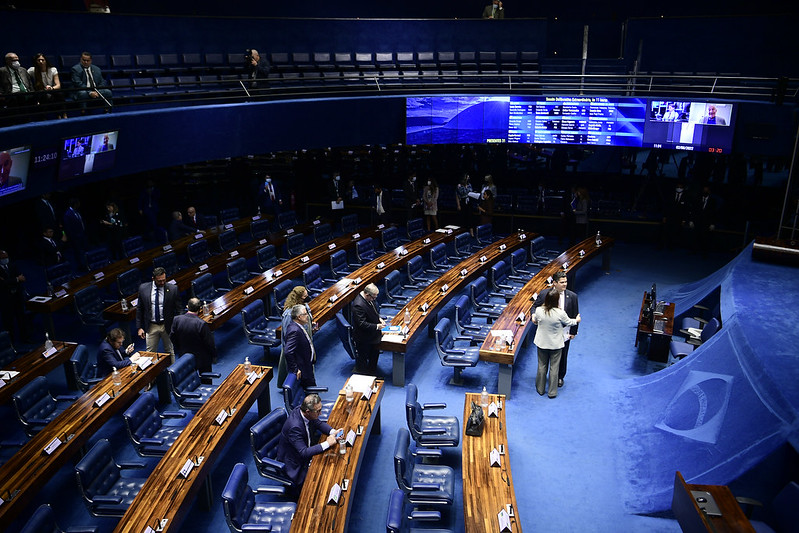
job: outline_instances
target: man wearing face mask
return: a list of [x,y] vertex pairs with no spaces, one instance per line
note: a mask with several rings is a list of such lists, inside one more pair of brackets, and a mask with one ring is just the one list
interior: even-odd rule
[[662,221],[662,245],[670,249],[681,237],[682,229],[687,223],[689,216],[689,207],[688,198],[682,182],[678,181],[674,190],[665,200],[664,215]]
[[259,192],[259,197],[258,202],[262,213],[267,214],[277,214],[280,210],[283,204],[279,188],[270,175],[266,175],[264,181],[263,186]]
[[492,4],[485,7],[482,16],[483,19],[504,19],[504,10],[503,3],[499,0],[493,0]]
[[[26,280],[25,276],[21,273],[15,264],[10,262],[8,253],[4,250],[0,250],[0,321],[4,330],[8,330],[13,340],[27,340],[28,334],[25,318],[25,307],[26,293],[23,285]],[[18,337],[15,333],[15,322],[19,332]]]
[[11,96],[11,98],[4,98],[8,105],[20,105],[27,99],[26,94],[30,93],[34,90],[32,81],[26,70],[21,67],[18,56],[15,52],[10,52],[5,55],[5,66],[0,68],[0,94]]
[[408,219],[418,218],[419,214],[419,208],[421,204],[420,197],[421,196],[416,182],[416,173],[412,171],[409,175],[404,185],[405,206],[408,213]]

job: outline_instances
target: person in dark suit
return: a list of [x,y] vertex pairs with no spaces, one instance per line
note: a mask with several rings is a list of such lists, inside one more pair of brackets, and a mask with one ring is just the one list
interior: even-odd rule
[[47,267],[62,262],[64,259],[61,247],[60,242],[54,238],[54,229],[49,227],[43,230],[41,239],[39,240],[38,245],[39,256],[41,264]]
[[717,205],[716,198],[712,195],[711,190],[709,185],[704,185],[701,194],[696,200],[691,210],[690,216],[689,227],[693,234],[693,246],[696,251],[701,251],[705,254],[711,245],[710,238],[715,229],[717,213]]
[[[311,458],[315,455],[321,454],[336,443],[335,435],[341,430],[334,429],[328,423],[318,420],[322,407],[320,398],[316,393],[305,396],[303,403],[292,410],[283,426],[278,444],[277,459],[285,464],[286,473],[295,482],[292,492],[298,495],[305,479]],[[317,431],[328,436],[320,443],[311,445]]]
[[174,211],[172,214],[172,220],[168,232],[169,239],[172,241],[176,240],[184,236],[196,233],[198,230],[188,225],[183,222],[182,214],[178,211]]
[[34,91],[33,83],[26,69],[21,68],[18,55],[14,52],[10,52],[5,55],[5,62],[3,67],[0,67],[0,94],[8,96],[4,100],[7,105],[16,105],[23,104],[29,99],[29,93]]
[[181,312],[181,304],[177,288],[172,284],[167,284],[165,271],[164,267],[155,267],[153,271],[152,281],[139,285],[136,318],[137,333],[139,337],[146,340],[147,351],[153,352],[157,351],[159,340],[163,340],[164,348],[174,357],[174,349],[168,333],[171,331],[174,318]]
[[157,217],[159,209],[160,195],[160,191],[155,188],[152,180],[147,180],[145,188],[141,193],[138,202],[139,214],[143,217],[147,230],[147,234],[148,238],[152,238],[153,233],[158,226]]
[[280,189],[270,176],[266,175],[264,180],[263,187],[259,190],[258,199],[258,204],[263,214],[276,214],[280,212],[283,202]]
[[193,206],[187,207],[187,216],[184,220],[184,223],[195,230],[201,230],[206,229],[202,219]]
[[217,359],[217,350],[213,335],[207,323],[197,315],[202,305],[200,300],[196,298],[189,298],[187,305],[188,313],[174,317],[170,331],[170,336],[175,352],[178,356],[188,353],[195,355],[197,369],[201,372],[212,372],[212,363]]
[[352,303],[353,339],[356,345],[357,354],[355,372],[370,375],[376,375],[379,352],[378,346],[382,339],[381,329],[386,325],[380,316],[377,298],[380,292],[376,285],[370,283],[364,287],[360,294],[356,296]]
[[112,93],[108,86],[108,82],[104,79],[100,68],[92,64],[92,55],[88,52],[84,51],[81,55],[79,62],[71,68],[71,79],[73,87],[86,89],[72,94],[75,100],[81,101],[98,99],[107,105],[111,105]]
[[106,339],[100,344],[97,359],[97,367],[98,377],[105,376],[111,373],[114,368],[122,368],[131,365],[134,361],[128,356],[134,351],[134,347],[132,343],[123,351],[121,348],[124,342],[124,332],[119,328],[113,328],[107,335]]
[[311,338],[307,330],[309,315],[304,304],[296,304],[291,309],[291,320],[284,332],[286,338],[285,347],[285,355],[288,372],[296,374],[298,380],[303,388],[316,386],[314,371],[314,364],[316,360],[316,352]]
[[689,219],[689,211],[690,204],[688,200],[688,196],[681,182],[677,182],[673,195],[666,198],[666,202],[662,222],[663,224],[662,245],[668,248],[672,247],[674,243],[681,239],[683,228],[686,226]]
[[421,199],[420,199],[421,195],[416,184],[416,173],[410,173],[404,184],[404,188],[405,208],[407,209],[408,219],[418,218],[420,214]]
[[492,4],[485,6],[482,15],[482,19],[504,19],[504,10],[503,3],[499,0],[493,0]]
[[[553,287],[542,290],[534,304],[533,310],[544,304],[547,293],[552,290],[558,291],[560,294],[558,307],[564,310],[569,318],[576,319],[579,314],[579,307],[577,294],[571,291],[566,288],[568,283],[566,272],[558,271],[553,276]],[[570,342],[577,335],[579,324],[577,324],[569,327],[568,331],[564,330],[564,346],[562,350],[559,364],[558,381],[558,387],[562,387],[567,369],[567,360]]]
[[[25,316],[25,307],[26,293],[24,288],[25,276],[19,270],[16,264],[10,261],[8,253],[4,250],[0,250],[0,321],[3,329],[9,331],[12,339],[23,340],[27,339],[29,334]],[[18,337],[15,333],[15,323],[19,331]]]
[[35,203],[34,209],[41,228],[43,230],[47,228],[60,228],[54,207],[51,202],[51,193],[47,192],[42,195]]
[[245,70],[249,79],[253,80],[251,83],[251,88],[269,88],[268,79],[270,68],[269,62],[266,58],[262,58],[257,50],[251,48],[245,56]]
[[86,271],[89,270],[86,256],[86,252],[88,248],[88,240],[86,234],[85,224],[79,211],[80,207],[80,201],[76,198],[72,198],[69,203],[70,206],[64,214],[63,219],[63,226],[69,243],[75,256],[76,265]]

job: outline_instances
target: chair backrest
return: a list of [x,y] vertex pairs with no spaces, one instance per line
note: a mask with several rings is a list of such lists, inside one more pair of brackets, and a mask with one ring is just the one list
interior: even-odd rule
[[121,273],[117,277],[117,284],[120,297],[125,298],[137,293],[141,280],[141,275],[138,269],[133,268]]
[[330,263],[331,271],[333,275],[340,276],[344,274],[344,270],[348,269],[347,255],[345,250],[339,250],[330,255]]
[[337,333],[346,352],[347,352],[351,359],[356,359],[356,353],[354,343],[352,339],[352,332],[353,328],[349,321],[344,317],[343,313],[340,311],[335,314],[336,320],[336,325]]
[[94,285],[90,285],[74,293],[74,300],[78,314],[82,317],[90,317],[99,315],[103,310],[104,308],[102,300],[100,296],[100,290]]
[[120,470],[112,456],[111,445],[107,439],[100,439],[78,463],[75,467],[79,487],[84,497],[89,501],[98,495],[103,495],[109,487],[113,486],[120,476]]
[[468,254],[471,247],[469,240],[470,236],[469,233],[464,232],[456,235],[454,242],[455,249],[457,254],[462,255]]
[[439,353],[441,357],[443,350],[447,350],[451,348],[454,342],[450,332],[450,320],[447,318],[442,318],[434,328],[436,346],[440,348]]
[[475,305],[482,302],[487,299],[488,295],[487,288],[487,279],[483,276],[479,276],[475,281],[470,284],[470,294],[472,302]]
[[171,387],[174,394],[179,401],[179,404],[183,393],[193,391],[199,387],[201,383],[199,375],[196,369],[196,362],[193,354],[187,353],[177,359],[167,370],[168,375]]
[[148,392],[143,392],[123,414],[128,433],[132,441],[138,445],[143,438],[151,438],[162,426],[162,421],[160,416],[156,409],[156,400],[152,393]]
[[211,228],[217,226],[218,221],[217,216],[213,215],[202,215],[201,219],[203,223],[203,227],[207,228]]
[[258,249],[256,253],[257,263],[261,271],[266,271],[277,265],[277,259],[275,245],[269,244]]
[[493,265],[490,270],[490,275],[492,284],[496,289],[501,284],[508,281],[509,269],[507,263],[503,260],[499,260]]
[[239,208],[228,208],[226,209],[222,209],[219,214],[220,222],[223,224],[237,220],[239,217]]
[[407,266],[408,276],[409,280],[414,281],[418,280],[423,275],[424,267],[422,259],[418,256],[414,256],[408,261]]
[[277,220],[278,228],[282,230],[296,226],[298,223],[296,212],[292,210],[289,210],[278,213]]
[[299,381],[294,373],[289,373],[283,383],[282,390],[284,402],[284,406],[287,412],[291,412],[293,409],[301,404],[304,398],[303,388],[301,386]]
[[443,243],[439,243],[431,248],[430,253],[430,260],[431,264],[435,267],[439,267],[446,266],[447,255],[446,254],[446,245]]
[[321,244],[328,241],[332,239],[332,228],[329,224],[323,223],[315,226],[313,231],[314,235],[314,240],[316,244]]
[[37,508],[20,531],[20,533],[62,533],[62,529],[57,524],[55,518],[55,513],[49,504],[44,504]]
[[398,293],[401,289],[401,274],[395,270],[388,273],[384,281],[386,295],[388,298],[390,300],[399,295]]
[[110,259],[111,259],[109,250],[105,247],[99,247],[86,251],[86,258],[89,270],[93,270],[98,269],[110,263]]
[[52,286],[56,287],[63,284],[72,279],[71,269],[69,263],[65,262],[54,264],[45,268],[46,279]]
[[712,337],[718,330],[720,325],[718,319],[714,317],[715,318],[711,318],[702,330],[700,336],[701,341],[703,343]]
[[227,251],[232,249],[236,247],[238,243],[235,230],[231,229],[219,234],[218,238],[219,246],[222,251]]
[[187,248],[187,252],[190,263],[194,264],[202,262],[210,256],[207,239],[200,239],[190,243]]
[[179,271],[177,256],[174,252],[170,252],[153,258],[153,268],[160,267],[165,268],[166,277],[172,277]]
[[126,256],[127,257],[131,257],[145,250],[143,240],[141,236],[133,236],[123,240],[123,250]]
[[473,308],[469,296],[463,295],[456,300],[455,307],[455,312],[456,326],[462,327],[471,323],[471,315]]
[[318,264],[315,264],[303,270],[303,278],[304,284],[307,289],[320,289],[324,288],[321,275],[321,269]]
[[773,526],[776,531],[783,532],[795,531],[799,522],[799,486],[796,482],[792,481],[781,490],[768,506],[769,512],[769,518],[768,523]]
[[70,358],[70,366],[79,388],[84,392],[88,390],[92,384],[89,380],[96,378],[96,364],[90,362],[88,350],[84,344],[78,345]]
[[394,456],[395,479],[399,488],[406,494],[411,491],[413,482],[412,481],[414,461],[410,449],[410,435],[408,429],[404,428],[399,428],[397,432],[397,437],[395,445]]
[[358,259],[361,263],[365,263],[369,262],[375,258],[375,254],[374,241],[371,237],[368,237],[356,242],[356,254]]
[[265,219],[260,219],[251,222],[250,232],[253,239],[260,239],[268,235],[269,229],[270,221]]
[[226,264],[226,267],[228,280],[231,286],[239,285],[245,282],[249,279],[249,272],[247,268],[246,259],[242,257],[240,257]]
[[231,531],[242,531],[244,523],[246,523],[255,504],[254,494],[248,483],[248,474],[246,466],[242,463],[237,463],[234,467],[222,493],[222,499],[226,520]]
[[543,252],[545,240],[543,236],[539,236],[532,240],[530,244],[530,253],[533,258],[537,257],[539,253]]
[[37,419],[43,420],[56,410],[56,401],[50,394],[47,381],[44,376],[38,376],[31,381],[12,395],[12,401],[18,418],[27,431],[29,428],[29,421]]
[[264,312],[264,302],[260,299],[256,299],[242,309],[241,313],[245,334],[250,335],[254,329],[261,329],[261,326],[265,326],[267,321],[266,320]]
[[341,221],[341,226],[343,234],[348,234],[356,232],[358,228],[358,221],[357,214],[352,214],[348,215],[342,216]]
[[272,302],[274,306],[273,311],[273,316],[282,316],[283,306],[288,295],[294,286],[294,282],[291,280],[285,280],[274,287]]
[[10,335],[8,331],[0,331],[0,368],[5,368],[17,358],[17,353],[12,344]]
[[216,296],[216,290],[213,283],[213,279],[211,273],[205,273],[191,281],[192,292],[193,296],[203,301],[215,300]]
[[251,449],[260,473],[269,479],[273,479],[287,485],[291,485],[292,481],[281,467],[276,464],[278,446],[283,426],[287,418],[287,411],[282,407],[277,407],[250,428],[250,439]]
[[519,271],[523,270],[526,265],[527,259],[527,253],[524,248],[520,248],[511,252],[511,268],[514,273],[518,273]]
[[421,434],[423,418],[423,410],[421,406],[418,402],[418,390],[415,384],[409,382],[406,386],[405,410],[407,427],[416,441]]
[[396,227],[390,226],[391,227],[384,228],[381,235],[382,242],[384,250],[388,251],[397,248],[399,245],[399,232]]
[[304,234],[300,233],[294,233],[287,238],[286,243],[288,255],[292,257],[298,256],[306,251],[305,238]]
[[482,245],[490,244],[493,240],[492,225],[490,224],[485,224],[477,226],[475,233],[475,237],[478,243]]
[[407,225],[407,233],[410,240],[415,240],[420,238],[425,234],[423,219],[421,218],[416,218],[408,220]]

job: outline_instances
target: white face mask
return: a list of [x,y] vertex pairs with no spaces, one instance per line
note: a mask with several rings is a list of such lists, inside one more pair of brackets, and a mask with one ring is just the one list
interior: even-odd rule
[[679,187],[677,187],[676,190],[677,193],[679,193],[683,192],[683,188]]
[[11,64],[12,67],[17,69],[21,66],[19,61],[17,60],[18,61],[13,61]]
[[271,178],[266,178],[266,183],[271,183]]
[[335,181],[339,181],[340,180],[340,176],[335,176],[334,179]]
[[432,184],[431,180],[430,182],[429,180],[427,183],[428,186],[431,186]]

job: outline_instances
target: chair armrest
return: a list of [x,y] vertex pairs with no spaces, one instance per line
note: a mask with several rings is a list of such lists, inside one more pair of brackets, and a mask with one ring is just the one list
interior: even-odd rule
[[465,336],[456,336],[452,338],[457,341],[457,340],[464,341],[472,341],[473,339],[473,337]]
[[422,405],[423,409],[442,409],[447,407],[447,404],[443,402],[438,402],[434,403],[426,403]]
[[119,497],[115,497],[102,495],[95,495],[92,499],[92,503],[116,504],[120,504],[123,500]]
[[273,486],[259,486],[254,489],[254,492],[260,494],[277,494],[281,495],[285,494],[285,487],[283,486],[271,485]]
[[26,422],[30,425],[39,425],[43,426],[47,424],[49,420],[38,418],[28,418]]
[[703,342],[699,339],[694,337],[691,337],[686,339],[686,343],[696,347],[696,346],[700,346]]
[[465,355],[465,350],[447,349],[449,350],[443,350],[444,353],[448,355]]
[[80,397],[77,395],[58,395],[55,397],[56,401],[74,401],[78,399]]
[[394,303],[389,302],[380,304],[381,309],[382,308],[386,308],[397,309],[398,307],[398,305]]
[[742,506],[744,513],[747,518],[750,518],[754,508],[757,507],[763,507],[763,503],[758,500],[752,498],[744,497],[735,497],[736,501]]
[[473,311],[472,314],[472,316],[482,318],[489,318],[490,315],[487,313],[479,311]]
[[208,372],[204,373],[200,373],[200,377],[205,378],[217,378],[221,377],[221,373],[211,372]]
[[436,491],[440,489],[440,487],[438,484],[430,483],[415,483],[411,486],[411,490],[428,491]]
[[282,321],[282,317],[269,315],[265,318],[270,321],[275,321],[280,322]]
[[65,530],[66,533],[97,533],[98,529],[97,527],[85,526],[77,526],[73,527],[70,527]]
[[187,417],[185,412],[177,411],[166,411],[160,414],[161,418],[165,419],[166,418],[183,418]]
[[87,378],[89,379],[85,379],[85,383],[92,385],[98,383],[104,379],[105,378]]
[[159,446],[165,443],[163,439],[149,438],[143,438],[138,440],[142,444]]
[[228,292],[231,290],[227,288],[218,288],[217,291],[223,293]]
[[497,287],[500,288],[504,290],[513,290],[513,287],[509,285],[498,284]]
[[26,443],[25,441],[3,440],[1,441],[0,442],[0,447],[21,447],[25,445]]
[[442,457],[442,450],[438,449],[417,448],[413,454],[413,455],[417,456],[428,457]]
[[122,469],[132,469],[143,468],[147,467],[145,463],[133,462],[121,462],[123,463],[118,463],[118,466]]
[[699,304],[695,304],[693,307],[693,308],[705,311],[707,311],[710,309],[707,307]]
[[438,511],[412,511],[410,515],[411,520],[426,521],[437,521],[441,519],[441,513]]
[[306,387],[303,389],[306,393],[311,392],[326,392],[328,391],[328,387],[324,387],[314,386],[312,387]]
[[328,278],[322,278],[322,281],[328,283],[337,283],[339,280]]
[[442,428],[431,428],[427,429],[424,429],[419,432],[423,435],[441,435],[446,434],[446,429]]
[[279,470],[285,470],[285,463],[282,462],[275,459],[272,459],[268,457],[263,457],[260,461],[264,464]]
[[185,391],[187,392],[183,392],[179,393],[181,397],[190,398],[200,398],[203,396],[200,394],[195,392],[189,391]]
[[708,324],[708,320],[705,319],[700,317],[693,317],[694,319],[695,320],[701,324],[705,325]]
[[242,531],[247,531],[262,532],[271,533],[272,529],[272,525],[262,524],[248,524],[246,523],[242,525]]

